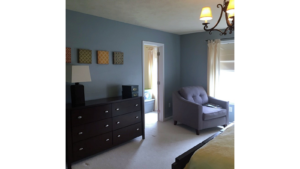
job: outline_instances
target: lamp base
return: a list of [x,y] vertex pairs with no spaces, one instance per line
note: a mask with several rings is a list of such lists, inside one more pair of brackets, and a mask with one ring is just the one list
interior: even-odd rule
[[79,84],[80,83],[75,83],[75,85],[71,85],[71,98],[72,106],[84,106],[85,104],[84,88],[84,86]]

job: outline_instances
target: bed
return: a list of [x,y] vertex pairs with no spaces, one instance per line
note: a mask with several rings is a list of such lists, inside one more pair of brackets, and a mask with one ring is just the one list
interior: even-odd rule
[[201,143],[192,148],[176,158],[174,163],[172,165],[172,169],[234,169],[234,125],[232,124],[227,127],[216,133]]

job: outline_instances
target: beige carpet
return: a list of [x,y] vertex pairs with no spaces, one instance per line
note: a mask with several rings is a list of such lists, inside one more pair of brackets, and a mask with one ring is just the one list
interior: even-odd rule
[[165,122],[157,122],[157,113],[147,113],[145,117],[145,139],[143,140],[141,136],[123,144],[103,152],[85,160],[83,160],[72,165],[72,169],[170,169],[172,164],[177,156],[204,140],[222,128],[217,127],[200,131],[200,135],[196,135],[194,129],[188,127],[180,124],[176,126],[173,125],[173,120],[169,120]]

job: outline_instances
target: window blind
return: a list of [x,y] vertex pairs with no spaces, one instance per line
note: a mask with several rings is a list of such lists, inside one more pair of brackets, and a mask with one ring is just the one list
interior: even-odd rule
[[220,48],[221,48],[220,53],[220,68],[221,70],[230,71],[234,71],[234,40],[228,40],[224,41],[221,41]]

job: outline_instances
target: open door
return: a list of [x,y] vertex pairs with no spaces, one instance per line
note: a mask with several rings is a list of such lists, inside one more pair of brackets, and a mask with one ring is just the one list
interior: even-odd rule
[[164,59],[163,55],[164,51],[164,45],[156,47],[158,48],[157,54],[158,58],[158,73],[157,78],[158,76],[158,83],[157,81],[158,87],[158,117],[159,121],[164,121]]
[[[145,50],[148,50],[144,47],[148,46],[152,46],[156,48],[155,52],[158,52],[156,53],[157,61],[157,76],[156,74],[157,79],[156,83],[155,83],[157,87],[157,112],[158,118],[157,116],[158,121],[164,121],[164,62],[163,58],[164,52],[164,44],[163,44],[152,42],[143,41],[142,48],[143,46],[143,60],[142,58],[143,66],[143,85],[142,90],[144,90],[145,90],[145,86],[149,86],[146,84],[148,83],[147,78],[149,77],[145,77],[145,71],[146,73],[149,71],[147,65],[145,65],[145,60],[148,59],[145,53]],[[145,99],[145,92],[143,91],[143,96]],[[147,108],[145,103],[145,109]]]

